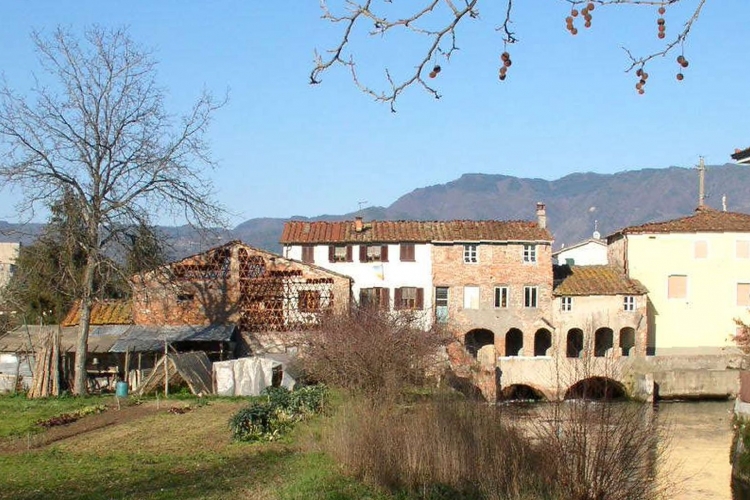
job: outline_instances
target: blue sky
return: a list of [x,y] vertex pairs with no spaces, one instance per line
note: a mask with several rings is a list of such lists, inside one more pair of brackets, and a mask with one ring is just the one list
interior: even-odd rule
[[[639,52],[658,48],[655,8],[599,7],[594,12],[593,27],[572,38],[565,29],[567,2],[550,0],[517,2],[514,28],[521,42],[509,48],[514,62],[505,83],[496,79],[502,41],[494,29],[503,14],[494,1],[479,2],[480,20],[471,20],[458,31],[459,50],[434,82],[443,97],[438,101],[416,88],[406,92],[397,103],[397,114],[358,91],[343,68],[329,71],[317,87],[307,84],[315,49],[324,50],[335,42],[340,29],[320,19],[320,9],[316,1],[138,1],[120,2],[50,0],[0,3],[0,69],[11,86],[25,93],[38,66],[29,33],[33,29],[51,32],[58,24],[78,31],[91,24],[129,27],[132,38],[153,50],[158,65],[158,81],[169,90],[168,108],[175,113],[185,110],[204,87],[219,95],[229,90],[229,103],[216,113],[209,138],[219,169],[211,173],[220,200],[232,211],[232,224],[254,217],[352,213],[361,201],[386,206],[415,188],[452,181],[465,173],[475,172],[554,179],[579,171],[609,173],[632,169],[695,165],[702,154],[709,165],[726,163],[735,147],[750,147],[750,75],[748,71],[750,3],[746,0],[709,0],[684,49],[690,64],[683,82],[676,82],[676,53],[651,63],[646,95],[635,93],[636,76],[622,72],[628,64],[622,45]],[[401,68],[415,64],[418,52],[414,40],[398,36],[379,42],[356,36],[356,53],[367,77],[380,78],[382,67]],[[675,34],[694,0],[683,0],[685,6],[667,11],[667,34]],[[19,195],[6,188],[0,195],[0,219],[16,220],[12,201]]]

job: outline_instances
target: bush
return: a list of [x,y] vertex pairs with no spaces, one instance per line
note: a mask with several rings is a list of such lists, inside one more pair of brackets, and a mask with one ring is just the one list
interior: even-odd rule
[[229,423],[234,439],[242,441],[270,441],[277,440],[293,427],[294,423],[308,418],[324,411],[328,397],[328,389],[322,385],[304,387],[294,391],[281,387],[267,387],[261,396],[233,415]]
[[446,344],[447,336],[437,330],[424,331],[420,326],[420,316],[407,312],[393,314],[365,309],[358,309],[348,315],[332,316],[325,319],[319,330],[307,334],[300,360],[301,366],[310,377],[329,385],[367,394],[397,393],[405,387],[423,385],[426,380],[426,375],[435,364],[440,347]]

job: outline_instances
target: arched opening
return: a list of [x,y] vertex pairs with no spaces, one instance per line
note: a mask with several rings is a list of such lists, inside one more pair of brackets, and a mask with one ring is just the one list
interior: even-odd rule
[[518,356],[522,355],[523,347],[523,334],[520,329],[512,328],[506,333],[505,340],[505,356]]
[[609,328],[603,327],[596,330],[595,334],[594,351],[594,355],[597,357],[605,357],[613,348],[613,330]]
[[582,329],[574,328],[568,331],[566,345],[566,356],[569,358],[578,358],[582,357],[584,346],[584,335]]
[[505,401],[537,401],[546,400],[542,392],[529,385],[521,384],[514,384],[507,387],[503,388],[499,395],[499,399]]
[[635,330],[630,327],[625,327],[620,330],[620,347],[622,356],[629,356],[632,352],[635,345]]
[[476,358],[480,349],[485,346],[494,344],[494,334],[492,331],[485,329],[474,329],[465,334],[464,341],[466,350],[475,358]]
[[552,339],[550,330],[545,329],[540,329],[535,333],[534,342],[534,356],[547,356],[552,345]]
[[604,377],[592,377],[582,380],[570,387],[566,392],[564,398],[569,399],[602,400],[608,400],[627,399],[627,394],[623,385],[615,380]]

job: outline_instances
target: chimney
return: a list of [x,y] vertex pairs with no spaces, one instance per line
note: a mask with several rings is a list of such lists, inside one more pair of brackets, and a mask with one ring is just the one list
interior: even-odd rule
[[363,228],[363,220],[361,216],[357,216],[356,215],[355,220],[354,228],[356,233],[362,232]]
[[547,222],[546,211],[546,206],[543,202],[538,202],[536,206],[536,211],[538,222],[539,227],[542,229],[546,229]]

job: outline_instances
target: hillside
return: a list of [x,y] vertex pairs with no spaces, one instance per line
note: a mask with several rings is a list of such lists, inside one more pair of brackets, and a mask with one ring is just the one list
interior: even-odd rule
[[[553,181],[493,174],[468,173],[451,182],[416,189],[404,195],[387,207],[369,207],[357,213],[309,217],[295,216],[298,220],[335,220],[350,219],[359,214],[370,220],[394,220],[405,219],[428,220],[471,219],[534,220],[536,202],[541,201],[547,204],[548,225],[555,238],[555,248],[572,244],[591,237],[596,222],[602,236],[627,226],[689,215],[696,208],[698,196],[698,173],[696,169],[671,167],[663,169],[649,169],[626,171],[613,174],[575,173]],[[750,167],[728,164],[707,167],[706,186],[706,204],[718,209],[722,208],[722,196],[727,196],[727,210],[750,213]],[[220,231],[212,238],[217,244],[234,238],[276,252],[280,250],[278,242],[286,219],[258,218],[248,220],[228,231]],[[213,245],[198,243],[197,236],[186,227],[162,229],[173,242],[176,256],[187,255]],[[0,220],[0,240],[29,242],[39,230],[38,224],[28,230]],[[18,236],[29,233],[24,239]]]

